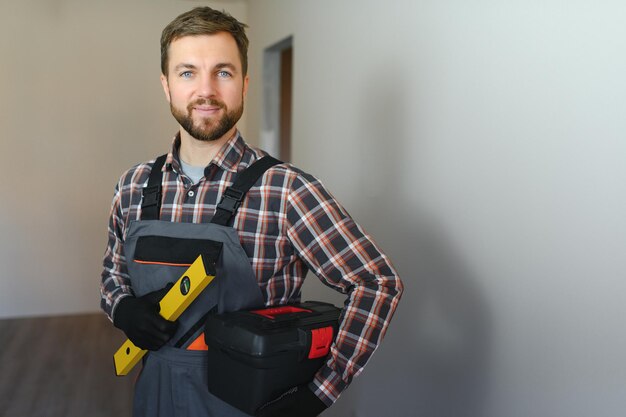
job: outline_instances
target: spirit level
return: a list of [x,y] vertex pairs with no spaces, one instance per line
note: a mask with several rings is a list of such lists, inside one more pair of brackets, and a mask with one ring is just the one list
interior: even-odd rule
[[[179,279],[167,293],[159,303],[160,309],[160,315],[167,320],[171,321],[175,321],[215,277],[215,270],[214,265],[206,260],[200,255],[182,275]],[[123,376],[128,374],[131,370],[147,352],[134,345],[130,340],[126,340],[114,355],[115,370],[117,376]]]

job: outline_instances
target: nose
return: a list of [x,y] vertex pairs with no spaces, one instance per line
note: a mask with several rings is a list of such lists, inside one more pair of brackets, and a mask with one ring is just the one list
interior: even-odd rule
[[209,76],[204,75],[198,78],[199,82],[197,94],[201,97],[206,98],[211,97],[215,95],[215,89],[214,80]]

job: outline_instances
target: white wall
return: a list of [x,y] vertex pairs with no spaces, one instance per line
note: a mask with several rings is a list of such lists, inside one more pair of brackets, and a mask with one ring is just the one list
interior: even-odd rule
[[[621,319],[626,315],[626,186],[626,116],[626,3],[619,1],[494,1],[254,0],[249,5],[252,77],[249,105],[248,131],[260,132],[262,49],[292,34],[294,38],[293,160],[297,165],[319,176],[392,257],[408,288],[386,340],[362,376],[325,415],[340,417],[470,416],[517,417],[540,416],[619,416],[626,407],[626,333]],[[341,299],[310,279],[304,298]]]
[[0,180],[0,266],[0,317],[99,311],[99,285],[102,256],[105,248],[108,213],[115,183],[124,169],[167,151],[176,128],[160,86],[160,59],[159,42],[161,30],[177,15],[197,5],[206,4],[228,11],[245,22],[247,6],[244,1],[215,1],[209,2],[158,0],[110,1],[49,0],[42,1],[26,0],[0,3],[0,116],[3,175]]

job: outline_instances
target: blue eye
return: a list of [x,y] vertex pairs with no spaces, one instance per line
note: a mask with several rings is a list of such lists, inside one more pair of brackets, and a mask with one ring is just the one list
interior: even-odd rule
[[185,71],[181,73],[180,72],[180,77],[185,78],[190,78],[192,74],[192,72],[190,71]]
[[219,77],[223,78],[227,78],[232,76],[231,75],[229,72],[222,70],[217,73]]

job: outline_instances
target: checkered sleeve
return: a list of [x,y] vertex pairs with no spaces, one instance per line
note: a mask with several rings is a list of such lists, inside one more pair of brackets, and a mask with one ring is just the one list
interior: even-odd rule
[[316,375],[310,386],[318,397],[329,406],[336,401],[340,394],[361,371],[383,338],[403,291],[403,285],[389,259],[316,178],[300,172],[293,181],[289,191],[287,209],[288,236],[299,255],[323,282],[348,296],[340,320],[339,330],[327,361]]
[[116,187],[111,207],[108,229],[108,241],[103,261],[103,269],[100,288],[101,294],[101,307],[110,319],[113,320],[113,312],[116,306],[123,297],[132,295],[131,288],[124,251],[124,219],[122,207],[122,202],[124,190],[129,188],[129,185],[124,185],[123,176]]

